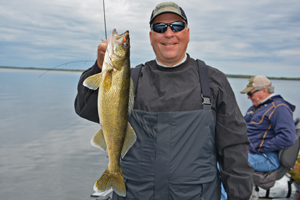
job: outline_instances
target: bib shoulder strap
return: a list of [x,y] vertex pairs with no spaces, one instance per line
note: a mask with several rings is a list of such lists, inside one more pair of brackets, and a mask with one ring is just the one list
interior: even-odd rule
[[206,63],[202,61],[198,59],[197,58],[197,63],[199,70],[199,74],[201,90],[202,92],[201,96],[203,100],[202,105],[211,105],[210,94],[210,88],[208,74],[208,69]]
[[131,69],[131,76],[134,84],[135,94],[135,95],[137,94],[137,90],[138,80],[140,76],[141,70],[144,65],[145,64],[141,64],[137,66],[136,67]]

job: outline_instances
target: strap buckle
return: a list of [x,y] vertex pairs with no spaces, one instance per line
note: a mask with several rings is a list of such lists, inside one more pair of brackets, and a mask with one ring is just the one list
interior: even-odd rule
[[211,101],[209,97],[204,97],[203,94],[201,94],[202,100],[203,98],[202,105],[211,105]]

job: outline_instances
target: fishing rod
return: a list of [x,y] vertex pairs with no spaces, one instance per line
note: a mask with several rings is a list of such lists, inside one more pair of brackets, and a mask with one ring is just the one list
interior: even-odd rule
[[105,33],[105,37],[107,41],[107,34],[106,23],[105,10],[105,5],[104,0],[103,1],[103,7],[104,19]]
[[[49,69],[43,73],[38,77],[40,77],[49,71],[53,70],[58,67],[64,65],[66,65],[70,63],[83,62],[93,62],[95,61],[90,61],[86,60],[84,61],[73,61],[64,63],[56,66],[50,69]],[[104,0],[103,1],[103,7],[104,19],[105,33],[105,37],[107,41],[107,34],[106,23],[105,8],[105,4]]]

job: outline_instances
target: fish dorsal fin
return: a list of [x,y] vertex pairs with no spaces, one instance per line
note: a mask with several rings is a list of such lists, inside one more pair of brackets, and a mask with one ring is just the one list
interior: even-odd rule
[[100,87],[102,76],[102,75],[103,74],[100,73],[90,76],[84,80],[83,84],[84,86],[90,88],[88,89],[96,90]]
[[105,140],[103,133],[103,129],[100,129],[94,136],[91,140],[91,145],[98,148],[103,149],[101,150],[106,151],[107,148]]
[[128,113],[130,116],[133,109],[134,105],[134,93],[135,95],[134,90],[134,84],[132,79],[130,76],[130,83],[129,96],[128,109]]
[[137,138],[134,130],[130,124],[128,122],[127,126],[126,135],[124,140],[123,147],[121,153],[121,157],[124,158],[124,157],[128,151],[133,145],[136,141],[136,137]]

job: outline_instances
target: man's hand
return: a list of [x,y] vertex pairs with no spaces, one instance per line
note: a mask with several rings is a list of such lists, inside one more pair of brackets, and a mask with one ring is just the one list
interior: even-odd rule
[[102,69],[102,65],[104,60],[104,56],[107,48],[108,42],[107,40],[103,40],[105,41],[101,41],[103,42],[99,44],[98,49],[97,59],[97,63],[100,69]]

